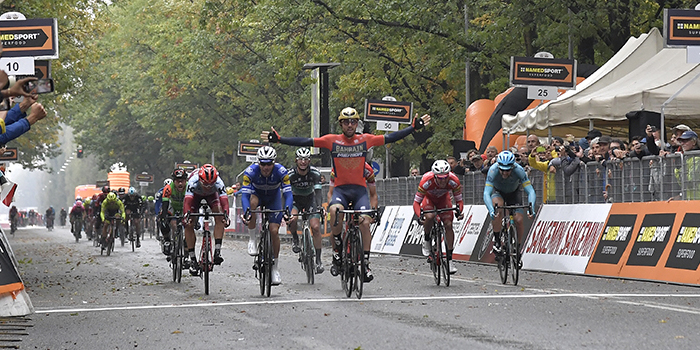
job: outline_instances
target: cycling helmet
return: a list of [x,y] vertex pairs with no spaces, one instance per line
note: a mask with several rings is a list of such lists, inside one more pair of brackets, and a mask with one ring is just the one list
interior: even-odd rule
[[[76,204],[80,206],[81,204],[82,206],[82,201],[81,200],[77,200],[76,203]],[[64,209],[63,207],[62,210]]]
[[130,187],[128,191],[129,196],[130,195],[132,195],[136,194],[136,191],[134,187]]
[[164,187],[170,185],[172,183],[172,179],[168,178],[166,180],[165,178],[163,185]]
[[442,178],[446,178],[450,172],[451,168],[448,162],[444,160],[436,160],[432,165],[431,169],[435,177]]
[[184,169],[178,168],[174,170],[173,171],[171,176],[173,180],[176,180],[187,179],[187,174]]
[[264,146],[257,150],[257,157],[259,162],[270,162],[275,161],[276,157],[276,152],[274,148],[269,146]]
[[216,169],[213,165],[209,164],[205,164],[200,168],[198,173],[200,182],[205,185],[212,185],[216,182],[218,177],[218,173]]
[[117,195],[113,192],[109,192],[111,193],[108,193],[106,199],[112,201],[116,200],[117,199]]
[[82,197],[81,196],[77,196],[75,200],[78,201],[82,201]]
[[148,200],[151,201],[153,201],[155,199],[154,196],[148,196]]
[[339,121],[347,119],[355,119],[359,120],[360,119],[359,115],[355,109],[351,107],[345,107],[341,112],[338,118],[338,122]]
[[93,201],[98,199],[98,198],[97,194],[93,194],[92,199]]
[[118,189],[118,193],[121,194],[125,194],[126,192],[125,188],[121,187]]
[[515,157],[512,152],[508,151],[504,151],[497,155],[497,161],[499,169],[504,170],[510,170],[514,167]]
[[106,194],[110,192],[110,187],[108,186],[103,186],[102,188],[102,192]]
[[296,150],[296,159],[310,159],[311,155],[310,149],[303,147]]

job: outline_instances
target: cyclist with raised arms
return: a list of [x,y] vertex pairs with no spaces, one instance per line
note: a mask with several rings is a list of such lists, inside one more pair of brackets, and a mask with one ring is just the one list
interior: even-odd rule
[[[257,150],[258,163],[251,164],[244,172],[243,178],[241,202],[244,213],[262,206],[270,210],[280,210],[285,209],[287,213],[291,212],[293,205],[293,198],[291,185],[287,169],[276,161],[276,150],[269,146],[264,146]],[[281,281],[277,260],[279,255],[280,246],[279,229],[284,213],[279,212],[269,215],[269,231],[273,248],[274,261],[272,268],[272,285],[279,285]],[[256,227],[256,215],[252,212],[249,218],[242,217],[243,221],[248,227],[250,238],[248,244],[248,253],[253,256],[258,255],[258,237]]]
[[[429,213],[425,214],[421,218],[421,209],[426,210],[446,209],[452,207],[452,197],[453,197],[460,211],[456,214],[452,211],[447,211],[439,213],[445,232],[445,241],[447,260],[452,260],[452,254],[454,245],[453,216],[456,215],[458,220],[463,219],[463,204],[461,183],[456,175],[450,171],[451,168],[448,162],[444,160],[436,160],[433,164],[430,171],[424,174],[418,186],[418,190],[415,195],[414,200],[413,207],[415,215],[419,218],[419,223],[423,225],[424,229],[424,239],[422,247],[422,254],[427,257],[430,253],[431,243],[430,235],[435,219],[436,213]],[[457,273],[457,269],[453,264],[449,264],[449,274]]]
[[[300,148],[296,150],[295,168],[290,169],[288,173],[293,195],[293,205],[292,214],[296,214],[302,211],[315,212],[322,201],[321,186],[320,181],[321,173],[315,168],[310,165],[311,151],[307,148]],[[316,274],[321,274],[325,270],[321,261],[322,239],[320,229],[320,214],[315,214],[310,216],[308,220],[313,236],[313,241],[316,253]],[[288,228],[292,235],[293,243],[293,252],[298,253],[302,250],[299,246],[299,238],[297,232],[297,220],[294,218],[289,221]]]
[[[204,198],[213,213],[223,213],[226,215],[215,217],[214,237],[215,241],[214,254],[213,261],[215,265],[220,265],[224,260],[221,256],[220,252],[222,244],[225,227],[229,225],[230,221],[228,217],[229,205],[224,183],[215,167],[210,164],[205,164],[191,173],[188,179],[183,204],[183,215],[193,212],[197,212]],[[196,260],[195,251],[196,236],[194,230],[195,220],[189,218],[185,220],[185,237],[190,260],[190,274],[194,276],[199,275],[199,265]]]
[[[494,251],[499,254],[503,251],[500,245],[500,236],[502,227],[501,218],[504,214],[502,210],[495,212],[494,205],[500,206],[507,205],[522,205],[522,200],[520,190],[521,184],[528,196],[528,202],[531,208],[531,213],[535,213],[536,194],[525,171],[520,165],[515,162],[515,157],[511,151],[504,151],[499,153],[494,164],[489,169],[487,173],[486,181],[483,198],[489,212],[492,222],[494,234]],[[524,230],[523,215],[523,209],[517,209],[514,217],[518,234],[521,237]]]
[[167,256],[171,255],[171,250],[172,246],[170,232],[175,230],[177,224],[176,219],[167,220],[166,216],[172,216],[177,212],[183,214],[183,206],[187,185],[187,175],[184,169],[177,168],[173,170],[171,177],[173,181],[164,187],[161,198],[161,210],[159,214],[159,221],[163,244],[162,249],[163,254]]
[[[271,132],[263,131],[261,137],[266,140],[296,146],[310,146],[328,149],[331,153],[333,170],[336,175],[333,198],[329,205],[331,223],[336,223],[336,210],[350,208],[351,203],[356,210],[370,210],[370,205],[363,173],[366,154],[371,147],[383,145],[401,140],[416,130],[428,124],[431,118],[427,113],[420,118],[414,117],[413,125],[398,131],[386,135],[360,134],[355,133],[360,117],[355,108],[347,107],[340,112],[338,120],[342,130],[342,134],[327,134],[318,138],[280,137],[273,127]],[[373,277],[369,264],[369,257],[371,243],[370,220],[362,220],[360,227],[362,234],[364,255],[367,262],[366,274],[362,277],[366,283],[372,281]],[[340,261],[338,253],[342,243],[340,236],[344,219],[342,215],[338,220],[338,225],[332,225],[332,231],[335,251],[331,273],[339,271]]]
[[[369,194],[369,201],[372,208],[378,208],[378,195],[376,187],[376,181],[374,172],[373,168],[365,161],[363,174]],[[329,186],[327,194],[327,200],[329,204],[332,199],[333,189],[335,186],[335,175],[332,170],[330,174],[330,179]]]

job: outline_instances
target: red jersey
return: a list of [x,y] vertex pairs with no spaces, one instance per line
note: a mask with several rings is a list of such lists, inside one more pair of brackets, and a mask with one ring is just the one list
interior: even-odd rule
[[[368,186],[376,186],[376,181],[374,173],[374,169],[367,163],[365,162],[363,174],[364,179]],[[335,186],[335,174],[333,170],[331,170],[330,177],[330,185]]]
[[426,196],[431,202],[439,202],[443,200],[449,201],[449,197],[445,198],[451,191],[455,200],[461,209],[463,200],[462,195],[461,184],[458,178],[454,173],[450,172],[447,184],[444,188],[439,188],[435,180],[433,172],[429,171],[423,175],[414,198],[414,211],[417,210],[416,215],[418,216],[420,212],[420,205]]
[[359,185],[365,187],[364,167],[366,154],[371,147],[385,145],[385,135],[361,134],[356,134],[349,138],[342,134],[328,134],[318,138],[313,139],[313,146],[327,149],[331,151],[333,172],[336,174],[335,182],[335,186],[350,185]]

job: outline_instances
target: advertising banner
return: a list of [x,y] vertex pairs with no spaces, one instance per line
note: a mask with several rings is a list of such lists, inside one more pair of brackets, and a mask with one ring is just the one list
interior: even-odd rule
[[651,280],[696,284],[700,283],[700,276],[697,271],[698,259],[695,254],[700,238],[696,238],[700,224],[700,201],[673,201],[668,202],[634,203],[616,203],[612,205],[609,218],[590,263],[586,269],[586,274],[615,276]]
[[413,218],[413,211],[411,206],[386,206],[381,219],[373,236],[371,247],[371,252],[375,253],[394,254],[399,254],[405,237]]
[[[528,269],[573,273],[583,274],[596,245],[599,236],[603,229],[610,210],[611,204],[580,204],[578,205],[546,205],[541,207],[536,220],[533,224],[528,238],[524,245],[522,252],[523,268]],[[579,215],[586,212],[585,216]]]
[[4,233],[0,233],[0,294],[15,292],[25,289],[20,278],[13,259],[13,255],[5,236]]
[[453,259],[458,260],[463,260],[468,261],[473,253],[479,237],[485,226],[486,219],[488,215],[488,209],[483,205],[475,205],[473,206],[464,206],[464,219],[460,221],[455,220],[453,224],[455,240],[453,255]]

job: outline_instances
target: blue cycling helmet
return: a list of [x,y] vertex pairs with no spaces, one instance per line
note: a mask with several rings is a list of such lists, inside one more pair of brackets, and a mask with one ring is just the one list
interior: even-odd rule
[[133,195],[137,192],[136,191],[134,187],[130,187],[128,191],[128,194]]
[[497,155],[497,161],[499,169],[504,170],[510,170],[514,167],[515,157],[512,152],[508,151],[504,151]]

